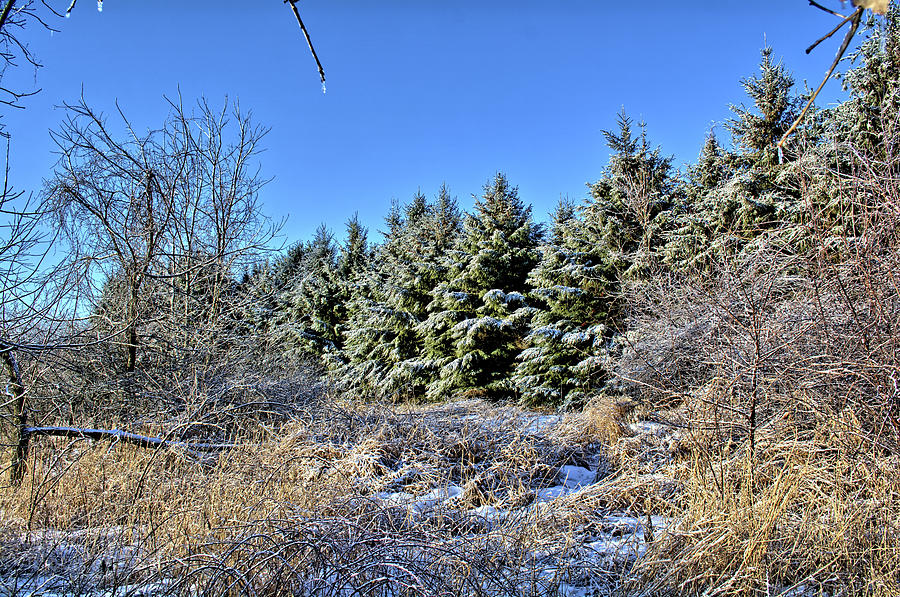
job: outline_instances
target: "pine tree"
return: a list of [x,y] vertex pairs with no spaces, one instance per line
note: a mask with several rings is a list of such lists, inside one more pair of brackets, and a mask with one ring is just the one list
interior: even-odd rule
[[716,200],[716,192],[734,173],[729,166],[728,154],[720,144],[714,132],[710,131],[701,150],[697,163],[688,167],[686,179],[682,183],[682,192],[677,195],[677,202],[673,209],[674,215],[674,225],[667,235],[663,251],[665,264],[677,271],[705,269],[709,265],[710,255],[708,249],[725,222],[720,220],[716,211],[719,207]]
[[295,252],[302,255],[299,267],[295,264],[291,267],[291,277],[287,280],[279,298],[279,316],[277,322],[279,340],[286,348],[289,354],[322,356],[328,353],[336,353],[340,348],[340,343],[338,327],[341,321],[341,307],[337,302],[341,291],[337,250],[333,241],[333,235],[323,224],[318,227],[313,238],[302,251]]
[[615,268],[625,279],[638,279],[646,276],[656,260],[656,252],[662,242],[664,232],[671,223],[669,219],[675,188],[671,175],[671,157],[663,157],[660,148],[651,148],[646,132],[646,125],[641,123],[639,136],[634,135],[631,120],[623,109],[618,115],[616,132],[604,131],[608,146],[613,152],[603,177],[590,186],[591,198],[583,208],[583,226],[587,241],[601,245]]
[[435,203],[431,205],[420,191],[403,210],[395,203],[386,219],[385,242],[378,248],[370,284],[370,296],[360,299],[353,318],[347,326],[345,352],[349,363],[341,370],[341,379],[346,386],[377,396],[408,396],[424,390],[414,374],[422,343],[417,327],[426,315],[426,308],[431,299],[430,291],[440,280],[446,268],[441,266],[446,251],[455,243],[459,228],[459,213],[447,187],[443,186]]
[[353,299],[351,315],[344,332],[345,344],[344,352],[345,362],[338,372],[338,378],[343,386],[365,394],[379,396],[384,394],[385,381],[398,360],[395,354],[398,330],[409,326],[402,320],[404,315],[390,304],[391,293],[388,288],[396,274],[396,264],[402,254],[402,239],[405,223],[399,204],[394,202],[385,221],[388,229],[382,233],[386,241],[375,249],[371,267],[365,270],[365,279],[361,285],[367,290],[357,293]]
[[794,173],[796,169],[797,149],[803,140],[810,142],[815,138],[813,131],[793,136],[780,157],[776,144],[795,119],[801,99],[792,94],[793,79],[782,64],[773,61],[771,46],[761,50],[760,74],[742,80],[740,84],[753,102],[753,107],[731,106],[735,116],[725,124],[732,135],[734,152],[725,151],[714,136],[709,136],[701,152],[698,164],[688,169],[688,178],[676,206],[674,224],[668,233],[664,250],[665,260],[674,269],[704,269],[719,260],[723,254],[744,251],[766,230],[789,231],[781,224],[800,221],[799,183]]
[[337,263],[337,284],[334,299],[335,309],[334,313],[335,321],[336,338],[334,343],[335,349],[328,353],[325,360],[331,368],[341,368],[347,361],[347,357],[343,352],[344,340],[347,333],[352,330],[351,320],[359,309],[363,309],[372,299],[372,254],[368,242],[368,231],[359,221],[358,214],[354,213],[346,223],[346,237],[340,248]]
[[352,284],[354,279],[362,277],[370,262],[371,254],[368,243],[368,230],[359,222],[358,213],[354,213],[348,220],[346,224],[346,235],[345,240],[340,250],[338,265],[339,272],[342,278]]
[[739,158],[743,165],[769,168],[779,163],[778,151],[776,144],[790,127],[798,113],[800,100],[790,94],[794,83],[793,78],[781,62],[775,63],[772,59],[773,48],[767,45],[761,52],[760,75],[742,79],[741,85],[754,104],[754,108],[748,108],[742,105],[731,105],[736,117],[727,121],[726,126],[732,133],[735,145],[740,151]]
[[463,239],[458,250],[452,253],[449,281],[440,284],[433,290],[428,319],[422,325],[425,341],[425,357],[440,374],[427,390],[430,397],[442,397],[467,391],[495,396],[514,392],[509,377],[532,311],[527,305],[525,294],[528,290],[527,275],[538,260],[537,248],[542,236],[541,227],[533,222],[530,208],[523,204],[515,187],[511,187],[503,174],[498,174],[485,186],[483,196],[475,202],[474,213],[466,215]]
[[[856,64],[845,73],[843,83],[851,98],[829,112],[828,123],[832,138],[842,144],[853,146],[853,151],[878,160],[884,158],[884,138],[891,138],[900,113],[900,8],[894,3],[883,19],[871,18],[867,26],[866,39],[849,58],[849,64]],[[835,159],[840,161],[843,156],[837,155]]]
[[616,272],[607,259],[608,254],[601,246],[587,241],[574,205],[561,200],[555,211],[549,241],[541,247],[541,261],[528,277],[538,310],[532,320],[526,340],[529,346],[521,353],[513,376],[513,380],[523,400],[530,403],[576,404],[582,401],[586,393],[604,379],[604,345],[607,338],[607,323],[616,318],[617,302],[614,298],[617,285]]

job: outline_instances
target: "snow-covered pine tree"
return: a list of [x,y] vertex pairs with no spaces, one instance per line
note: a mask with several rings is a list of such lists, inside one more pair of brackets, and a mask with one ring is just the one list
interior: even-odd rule
[[335,304],[336,333],[335,350],[328,352],[325,356],[326,364],[333,369],[341,369],[348,361],[344,352],[345,335],[351,331],[351,320],[359,309],[363,309],[372,299],[371,285],[373,273],[370,269],[373,265],[373,255],[368,243],[368,231],[359,221],[358,214],[354,213],[345,224],[346,232],[345,239],[339,250],[337,261],[337,283],[336,294],[334,298]]
[[312,355],[320,357],[327,352],[336,352],[339,348],[338,326],[340,322],[341,307],[338,303],[340,280],[338,269],[338,256],[331,232],[323,224],[318,227],[313,238],[302,251],[295,251],[300,259],[299,264],[293,263],[278,301],[276,328],[280,344],[284,346],[286,352],[295,356]]
[[706,250],[714,240],[719,221],[715,216],[717,208],[714,191],[726,182],[734,173],[728,165],[729,160],[725,150],[719,143],[715,133],[711,130],[708,134],[695,165],[688,166],[686,176],[681,184],[682,192],[677,195],[672,228],[667,234],[663,250],[665,263],[672,269],[676,271],[692,270],[699,271],[709,266],[710,253]]
[[[900,112],[900,7],[893,2],[884,18],[871,18],[867,24],[866,39],[848,59],[849,63],[855,65],[847,70],[843,78],[844,88],[850,92],[850,99],[829,112],[828,127],[832,137],[838,142],[839,152],[846,154],[849,144],[857,154],[862,153],[876,160],[885,159],[884,140],[894,138]],[[850,156],[838,155],[837,160],[845,159]]]
[[474,212],[465,217],[463,239],[457,251],[451,253],[450,279],[434,288],[428,316],[422,327],[425,338],[425,360],[438,376],[430,385],[427,393],[432,399],[468,391],[493,396],[515,393],[510,375],[532,312],[524,294],[528,292],[527,275],[540,258],[537,249],[542,236],[542,227],[532,221],[530,206],[526,207],[518,196],[518,190],[510,185],[505,175],[499,173],[485,185],[483,196],[475,201]]
[[[777,143],[789,128],[799,112],[801,100],[790,93],[794,84],[794,80],[783,64],[772,59],[773,47],[767,46],[762,49],[758,75],[741,80],[741,85],[753,104],[750,108],[743,105],[732,105],[731,109],[736,116],[726,122],[726,126],[732,134],[735,145],[739,153],[733,158],[739,166],[752,167],[762,170],[779,164]],[[785,151],[790,155],[791,143],[787,144]]]
[[672,226],[670,209],[676,190],[671,174],[672,157],[663,157],[660,148],[651,148],[646,132],[646,126],[641,122],[639,134],[635,137],[631,120],[623,109],[617,117],[618,131],[604,131],[608,146],[613,152],[602,178],[589,186],[591,197],[582,208],[582,227],[586,241],[601,245],[612,265],[625,279],[640,279],[646,277],[659,258],[656,254],[662,242],[664,231]]
[[532,320],[526,339],[528,346],[519,356],[513,379],[522,399],[529,403],[576,404],[583,400],[585,393],[603,381],[604,349],[608,322],[617,315],[613,312],[619,307],[614,297],[617,286],[616,272],[606,250],[586,237],[574,205],[566,201],[560,201],[553,215],[551,233],[547,243],[541,246],[541,260],[527,280],[534,289],[531,294],[539,308]]
[[395,398],[409,396],[424,390],[415,373],[420,367],[419,359],[422,343],[417,327],[426,315],[426,307],[431,300],[430,291],[446,273],[445,254],[456,242],[460,227],[459,211],[446,186],[442,187],[434,204],[429,204],[424,194],[418,192],[404,209],[395,204],[386,219],[385,242],[378,248],[369,286],[370,297],[364,297],[347,327],[345,353],[349,362],[341,371],[341,379],[346,385],[379,397],[391,396]]
[[[399,203],[393,202],[389,213],[385,220],[387,229],[383,232],[384,242],[375,248],[372,265],[366,272],[365,293],[358,293],[354,298],[351,316],[344,330],[345,343],[344,348],[345,363],[338,372],[338,379],[343,386],[368,395],[381,396],[385,394],[386,380],[398,360],[397,351],[402,331],[411,327],[407,314],[392,304],[392,286],[396,284],[397,275],[404,258],[404,247],[403,240],[406,223]],[[417,205],[425,202],[425,197],[418,193],[412,204]]]
[[366,279],[365,273],[371,262],[372,255],[368,242],[368,231],[359,221],[357,212],[346,221],[346,233],[345,240],[339,251],[338,268],[341,278],[346,282],[350,294],[355,294],[364,291],[356,286]]
[[[798,182],[792,172],[792,162],[797,156],[797,146],[808,135],[804,130],[790,138],[780,162],[776,144],[795,118],[803,99],[792,95],[793,79],[782,64],[773,60],[771,46],[762,50],[759,74],[742,80],[741,85],[753,103],[753,107],[732,106],[735,117],[724,124],[732,134],[734,152],[726,152],[712,146],[712,141],[708,140],[698,168],[715,168],[717,164],[724,163],[726,176],[719,179],[720,170],[696,172],[694,178],[699,182],[686,192],[688,202],[680,206],[681,215],[688,214],[694,233],[694,249],[680,252],[682,265],[691,263],[701,268],[720,259],[723,253],[741,251],[764,231],[780,228],[783,222],[799,221],[800,214]],[[676,235],[670,235],[670,241],[681,242]]]
[[402,303],[415,317],[417,322],[413,330],[416,340],[416,351],[397,365],[392,372],[389,386],[410,395],[423,396],[439,376],[440,370],[452,349],[449,339],[450,333],[445,325],[455,323],[436,316],[432,311],[435,289],[448,281],[451,269],[460,265],[463,259],[463,254],[459,247],[462,231],[462,217],[456,201],[443,184],[433,204],[428,207],[428,213],[421,226],[410,227],[408,245],[414,252],[402,277]]

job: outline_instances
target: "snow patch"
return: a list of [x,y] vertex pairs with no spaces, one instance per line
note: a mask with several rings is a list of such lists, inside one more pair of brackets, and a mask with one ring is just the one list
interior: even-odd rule
[[596,473],[584,467],[571,465],[565,465],[561,467],[559,475],[562,480],[563,486],[570,490],[574,491],[590,485],[594,483],[596,477]]

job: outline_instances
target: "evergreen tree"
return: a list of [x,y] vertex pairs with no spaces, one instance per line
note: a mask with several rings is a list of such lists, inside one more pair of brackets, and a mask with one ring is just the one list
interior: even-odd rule
[[339,302],[341,286],[338,264],[338,253],[333,241],[333,235],[323,224],[318,227],[313,238],[302,251],[296,250],[297,255],[302,255],[300,263],[291,265],[291,277],[287,280],[279,298],[279,317],[276,323],[280,342],[287,348],[287,352],[298,355],[315,355],[320,357],[328,353],[334,354],[340,350],[339,327],[341,320],[342,308]]
[[[762,49],[759,75],[743,79],[740,84],[753,102],[753,107],[731,106],[735,116],[725,124],[731,133],[735,152],[725,152],[713,135],[708,137],[697,164],[689,169],[687,182],[677,203],[675,221],[666,236],[665,259],[675,269],[704,268],[720,259],[723,252],[743,251],[764,231],[779,228],[783,222],[800,222],[799,183],[793,174],[801,135],[792,137],[783,155],[779,156],[776,144],[795,119],[801,99],[792,95],[793,79],[782,64],[773,61],[771,46]],[[807,142],[815,139],[811,132],[804,135]]]
[[335,307],[336,333],[335,350],[328,352],[326,360],[329,366],[336,368],[346,363],[346,356],[343,352],[344,337],[351,328],[350,321],[358,310],[372,300],[371,279],[372,253],[368,244],[368,231],[359,221],[356,213],[346,222],[346,237],[340,248],[337,263],[337,287],[334,299]]
[[608,255],[604,258],[626,279],[638,279],[646,276],[654,263],[655,254],[663,239],[663,232],[671,225],[669,219],[675,188],[671,174],[671,157],[663,157],[660,148],[651,148],[646,132],[646,126],[641,122],[639,135],[634,135],[632,122],[623,109],[617,117],[618,130],[614,132],[604,131],[608,146],[613,152],[608,166],[601,179],[590,186],[591,198],[582,210],[585,241],[599,244]]
[[772,59],[773,48],[767,45],[761,52],[760,75],[742,79],[741,85],[754,104],[754,108],[748,108],[742,105],[731,105],[736,117],[727,121],[726,126],[732,133],[735,145],[740,151],[739,158],[744,165],[768,168],[779,163],[777,144],[783,135],[788,130],[798,114],[800,100],[790,94],[795,81],[781,62],[775,63]]
[[[852,145],[853,151],[877,160],[885,158],[884,139],[892,139],[900,111],[900,38],[900,9],[893,3],[883,20],[870,16],[866,38],[849,58],[849,62],[856,65],[844,74],[844,88],[850,92],[850,99],[829,112],[828,125],[832,137],[843,146]],[[838,155],[833,157],[839,161],[843,156]]]
[[603,247],[588,241],[574,206],[561,200],[555,211],[549,241],[541,247],[541,261],[529,276],[529,284],[534,287],[532,294],[539,308],[532,320],[526,340],[529,346],[521,353],[513,376],[513,380],[523,400],[532,403],[576,404],[582,401],[586,392],[603,380],[603,346],[607,338],[607,323],[616,317],[617,302],[614,298],[617,286],[616,273]]
[[238,302],[242,310],[241,320],[243,324],[243,333],[248,336],[253,336],[259,340],[258,349],[262,352],[267,352],[273,349],[280,351],[283,347],[271,344],[279,337],[277,322],[280,316],[280,298],[285,289],[286,281],[282,276],[281,264],[298,246],[303,247],[304,243],[298,243],[288,251],[287,255],[273,264],[266,262],[254,263],[251,270],[245,273],[238,288],[241,297]]
[[431,205],[420,191],[403,210],[395,203],[386,219],[385,241],[378,249],[374,267],[371,271],[370,296],[360,299],[353,318],[347,327],[345,353],[349,363],[340,371],[344,385],[378,396],[411,395],[424,389],[417,381],[416,362],[423,346],[417,327],[425,317],[431,289],[440,281],[446,271],[444,256],[457,240],[460,224],[459,212],[447,188],[443,186],[435,203]]
[[727,153],[718,140],[714,131],[710,130],[707,135],[704,145],[700,152],[697,164],[687,168],[687,175],[689,186],[699,194],[715,189],[729,177],[730,171],[726,163]]
[[389,303],[390,295],[386,288],[395,270],[393,265],[398,257],[398,250],[403,231],[404,221],[398,204],[394,202],[386,219],[387,229],[384,233],[385,242],[376,248],[371,267],[363,270],[360,287],[365,287],[366,291],[355,293],[348,322],[344,328],[344,363],[337,373],[338,379],[343,386],[368,395],[380,395],[386,378],[396,360],[392,355],[398,328],[402,328],[404,323],[396,321],[398,316],[403,317]]
[[430,397],[442,397],[465,391],[472,391],[489,395],[509,394],[513,392],[509,377],[532,311],[526,304],[527,275],[539,259],[537,248],[542,236],[541,227],[533,222],[530,208],[523,204],[515,187],[511,187],[503,174],[498,174],[485,187],[483,196],[475,202],[474,211],[465,218],[463,239],[457,251],[451,252],[450,281],[438,284],[433,290],[428,319],[421,325],[425,338],[425,357],[438,375],[427,391]]
[[368,231],[359,221],[357,212],[346,222],[346,235],[345,240],[341,248],[338,263],[339,272],[342,278],[352,284],[354,279],[362,277],[371,260],[371,253],[368,243]]
[[677,202],[674,207],[673,226],[666,239],[663,251],[666,264],[674,270],[703,269],[707,266],[710,255],[708,248],[714,241],[714,236],[724,223],[720,221],[716,212],[719,207],[716,200],[716,191],[729,180],[734,173],[729,166],[729,156],[718,140],[714,132],[710,130],[696,164],[688,167],[686,179],[682,182],[682,192],[677,195]]

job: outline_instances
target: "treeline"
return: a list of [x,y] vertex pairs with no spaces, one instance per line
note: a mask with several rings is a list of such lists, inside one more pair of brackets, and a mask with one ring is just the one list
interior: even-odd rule
[[[235,119],[243,141],[225,153],[219,146],[195,142],[181,125],[195,118],[178,109],[171,125],[133,145],[113,143],[95,114],[81,105],[57,139],[67,159],[47,188],[51,212],[84,257],[86,283],[104,283],[91,297],[90,332],[104,347],[100,371],[183,367],[184,363],[213,362],[225,351],[283,362],[316,362],[343,386],[361,395],[395,399],[439,399],[461,395],[514,399],[528,403],[575,405],[613,379],[612,365],[627,343],[627,322],[644,290],[674,276],[712,284],[717,266],[773,242],[784,253],[822,250],[818,260],[842,250],[836,239],[852,236],[861,211],[843,200],[861,163],[884,163],[898,111],[895,91],[898,77],[897,15],[871,26],[842,79],[849,97],[838,106],[813,111],[780,151],[776,145],[807,100],[770,48],[763,49],[758,72],[740,81],[752,104],[732,106],[733,117],[723,124],[728,143],[710,130],[696,162],[680,171],[651,139],[645,122],[636,123],[623,109],[604,138],[612,154],[583,202],[560,201],[547,224],[536,222],[530,207],[502,172],[487,181],[472,210],[464,214],[446,184],[430,196],[418,191],[407,204],[394,203],[385,219],[382,243],[373,243],[355,215],[340,241],[324,226],[276,258],[259,258],[272,232],[259,217],[256,196],[263,183],[244,170],[262,133],[238,115]],[[202,105],[202,125],[221,134],[229,123]],[[224,186],[218,172],[234,173]],[[234,274],[254,260],[241,279]],[[103,214],[120,213],[113,222]]]
[[406,205],[394,204],[385,220],[384,242],[374,245],[355,216],[347,222],[345,239],[339,244],[323,225],[309,241],[297,243],[282,257],[248,274],[244,284],[266,300],[252,312],[253,325],[266,336],[274,349],[317,357],[343,385],[367,395],[437,399],[455,395],[483,395],[518,399],[530,403],[572,404],[609,380],[608,355],[617,350],[630,295],[661,276],[702,274],[723,259],[753,248],[756,238],[777,239],[785,250],[803,250],[815,234],[843,234],[854,225],[853,214],[840,209],[841,186],[836,176],[850,167],[842,148],[852,147],[877,160],[884,151],[881,130],[898,115],[894,94],[899,63],[895,16],[880,29],[872,28],[843,79],[850,97],[837,107],[816,111],[780,151],[775,145],[796,117],[805,100],[785,66],[774,59],[772,48],[764,48],[758,73],[740,81],[753,106],[732,106],[733,118],[724,123],[732,142],[726,146],[710,131],[696,163],[680,173],[648,135],[647,126],[620,112],[614,129],[604,133],[612,157],[598,180],[589,186],[590,196],[579,204],[561,200],[547,226],[535,222],[531,209],[501,172],[486,183],[471,212],[463,214],[445,185],[431,199],[419,191]]

